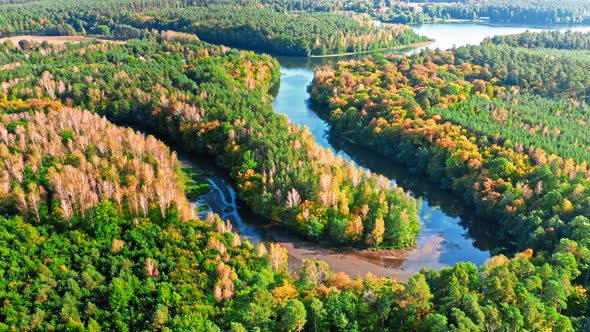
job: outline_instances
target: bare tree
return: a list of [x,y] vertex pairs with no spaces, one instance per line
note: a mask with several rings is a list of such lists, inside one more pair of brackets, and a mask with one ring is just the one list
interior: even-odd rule
[[39,81],[42,88],[44,88],[47,93],[52,99],[53,100],[55,100],[55,94],[56,84],[54,80],[53,81],[53,77],[49,71],[44,71],[41,76],[40,81]]
[[286,271],[288,266],[288,254],[287,249],[276,243],[272,243],[270,249],[269,255],[269,259],[271,266],[274,270],[281,271]]
[[298,207],[301,202],[301,198],[298,192],[295,188],[293,188],[287,193],[286,206],[288,208],[294,208]]
[[151,258],[148,258],[146,261],[145,266],[145,270],[148,277],[155,277],[160,275],[160,273],[156,265]]

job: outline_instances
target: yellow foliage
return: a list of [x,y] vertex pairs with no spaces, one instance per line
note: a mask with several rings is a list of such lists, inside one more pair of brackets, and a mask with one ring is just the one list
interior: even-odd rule
[[282,302],[291,299],[297,298],[299,294],[296,288],[289,281],[285,280],[283,280],[283,285],[276,288],[272,291],[274,297],[277,302]]
[[571,202],[568,198],[563,198],[562,207],[562,211],[566,213],[571,212],[574,208],[573,204]]

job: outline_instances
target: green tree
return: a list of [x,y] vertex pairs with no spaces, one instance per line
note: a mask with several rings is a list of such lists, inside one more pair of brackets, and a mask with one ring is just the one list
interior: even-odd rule
[[305,307],[301,301],[294,299],[288,302],[284,310],[282,317],[282,322],[286,331],[294,331],[301,332],[306,323],[307,313]]

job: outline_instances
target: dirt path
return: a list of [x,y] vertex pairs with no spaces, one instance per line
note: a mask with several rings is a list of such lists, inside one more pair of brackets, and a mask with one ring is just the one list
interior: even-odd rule
[[51,44],[60,45],[67,43],[72,43],[72,44],[91,41],[95,40],[101,42],[116,43],[121,44],[125,42],[120,41],[101,39],[93,37],[79,36],[39,36],[25,35],[23,36],[15,36],[0,38],[0,43],[8,41],[12,42],[14,45],[18,45],[18,42],[22,40],[26,40],[30,42],[36,42],[40,43],[46,41]]

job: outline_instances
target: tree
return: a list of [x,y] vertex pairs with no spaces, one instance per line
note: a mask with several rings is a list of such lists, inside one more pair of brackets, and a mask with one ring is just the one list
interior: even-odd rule
[[48,71],[44,71],[41,76],[39,82],[41,86],[54,101],[56,96],[55,94],[56,84],[56,83],[53,79],[53,75]]
[[323,321],[325,312],[323,309],[323,302],[318,299],[319,298],[314,297],[309,301],[309,306],[310,310],[309,311],[312,316],[313,320],[311,321],[313,326],[313,332],[317,332],[318,330],[321,326],[321,322]]
[[270,263],[272,268],[277,271],[286,271],[288,267],[288,253],[287,249],[276,243],[271,243],[270,247],[269,258]]
[[554,280],[549,280],[544,288],[543,297],[542,295],[543,302],[552,307],[556,309],[560,312],[567,307],[567,302],[566,304],[567,296],[563,286],[558,282]]
[[430,332],[445,332],[449,330],[447,326],[448,322],[446,317],[440,314],[435,313],[427,315],[420,325],[419,331]]
[[20,47],[22,50],[26,51],[30,50],[32,46],[31,42],[25,39],[18,41],[19,48]]
[[383,218],[376,218],[375,220],[375,224],[373,229],[367,238],[367,244],[371,246],[377,246],[381,244],[383,240],[383,236],[385,231],[385,226]]
[[97,34],[98,35],[106,36],[110,35],[110,28],[106,25],[98,25],[98,26],[94,28],[93,33]]
[[423,274],[414,274],[410,279],[406,291],[410,302],[408,306],[408,310],[414,314],[417,321],[421,321],[425,316],[429,314],[432,304],[430,301],[433,297],[430,291],[430,288]]
[[247,332],[246,328],[244,328],[242,324],[238,322],[231,322],[230,332]]
[[295,299],[291,299],[287,304],[285,308],[283,313],[282,320],[284,327],[286,331],[294,331],[301,332],[306,323],[307,313],[305,307],[301,301]]

